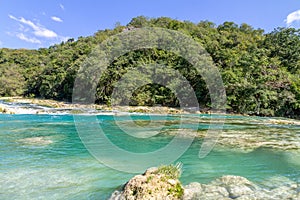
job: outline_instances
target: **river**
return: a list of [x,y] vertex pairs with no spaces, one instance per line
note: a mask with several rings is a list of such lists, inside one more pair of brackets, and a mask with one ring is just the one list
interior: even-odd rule
[[[174,138],[174,132],[178,130],[186,133],[194,132],[201,136],[193,139],[191,144],[187,146],[183,155],[176,155],[173,163],[179,162],[183,163],[183,171],[180,180],[184,185],[194,181],[203,183],[207,183],[223,175],[237,175],[245,177],[258,185],[275,184],[274,180],[290,180],[300,184],[300,125],[296,123],[289,123],[289,119],[278,119],[280,123],[275,123],[274,119],[257,117],[227,116],[218,142],[210,153],[205,158],[198,158],[199,150],[203,142],[203,136],[209,127],[210,121],[221,117],[217,115],[186,115],[182,121],[179,115],[153,115],[134,114],[126,116],[104,115],[93,116],[105,135],[115,146],[126,151],[147,156],[147,152],[153,152],[169,144]],[[104,145],[98,144],[95,148],[106,155],[111,154],[110,160],[104,160],[92,154],[86,147],[81,138],[82,134],[87,134],[92,130],[76,129],[76,118],[72,115],[60,115],[56,114],[48,115],[24,114],[14,115],[0,114],[0,199],[107,199],[113,191],[117,189],[137,173],[141,173],[147,168],[142,166],[145,160],[135,160],[134,163],[140,163],[135,173],[130,172],[134,166],[126,155],[117,155]],[[166,155],[166,160],[156,160],[149,156],[147,167],[153,163],[153,167],[159,163],[169,162]],[[134,132],[132,122],[140,127],[137,132],[142,133],[139,137],[128,134],[128,130]],[[189,143],[176,142],[178,150]],[[179,141],[191,140],[186,134]],[[87,120],[85,126],[89,126],[91,122]],[[131,169],[125,170],[128,165]],[[124,162],[119,162],[121,157]],[[155,135],[152,131],[158,131]]]

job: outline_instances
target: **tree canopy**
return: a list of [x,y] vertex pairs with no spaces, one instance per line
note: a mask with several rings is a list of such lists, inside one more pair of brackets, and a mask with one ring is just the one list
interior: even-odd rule
[[[13,96],[20,95],[32,97],[71,101],[74,81],[81,65],[97,45],[113,35],[136,28],[147,27],[159,27],[179,31],[191,37],[205,48],[211,57],[221,74],[226,91],[227,101],[227,110],[233,112],[247,114],[267,116],[277,116],[300,117],[300,30],[292,28],[277,28],[267,34],[261,29],[255,29],[249,25],[245,24],[238,25],[233,22],[228,22],[218,25],[208,21],[202,21],[198,23],[194,23],[187,21],[180,21],[165,17],[157,18],[149,18],[140,16],[135,18],[126,26],[117,25],[114,29],[97,31],[92,37],[80,37],[76,40],[72,39],[49,47],[35,50],[19,49],[10,49],[4,48],[0,49],[0,96]],[[119,79],[130,70],[146,64],[157,64],[164,65],[176,70],[189,81],[194,90],[200,106],[210,108],[211,104],[209,91],[201,75],[196,72],[188,61],[172,52],[159,49],[140,49],[125,54],[115,59],[107,69],[97,84],[96,103],[103,104],[110,104],[112,93]],[[147,84],[136,89],[130,97],[130,105],[152,105],[159,104],[167,106],[178,106],[179,102],[174,93],[168,88],[159,84]],[[131,73],[132,77],[138,81],[139,74]],[[176,85],[176,79],[174,79],[174,85]]]

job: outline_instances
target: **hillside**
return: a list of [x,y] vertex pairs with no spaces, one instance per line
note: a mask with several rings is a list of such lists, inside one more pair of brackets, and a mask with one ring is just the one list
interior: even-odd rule
[[[211,22],[203,21],[196,24],[186,21],[179,21],[164,17],[152,19],[140,16],[135,18],[126,26],[117,25],[113,30],[101,30],[89,37],[80,37],[76,40],[70,39],[66,42],[37,50],[15,49],[0,48],[0,96],[20,96],[71,101],[73,85],[78,69],[94,47],[109,37],[130,29],[144,27],[160,27],[179,31],[190,36],[197,42],[203,46],[210,55],[221,73],[226,91],[228,111],[245,114],[268,116],[281,116],[299,118],[300,110],[300,30],[292,28],[276,28],[272,33],[266,33],[260,29],[255,29],[246,24],[238,25],[232,22],[225,22],[218,26]],[[110,104],[110,98],[115,84],[126,71],[146,63],[156,63],[167,64],[180,72],[189,81],[195,92],[200,106],[210,108],[210,98],[205,82],[199,74],[195,73],[190,63],[173,53],[157,49],[141,49],[126,54],[118,58],[109,66],[107,71],[99,81],[96,97],[96,102],[100,104]],[[130,103],[132,105],[154,105],[158,104],[175,107],[179,105],[178,99],[169,89],[157,84],[149,84],[140,88],[133,93]]]

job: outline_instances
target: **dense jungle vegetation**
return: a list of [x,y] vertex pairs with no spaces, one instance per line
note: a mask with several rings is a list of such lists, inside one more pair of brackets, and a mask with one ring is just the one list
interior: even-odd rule
[[[49,47],[35,50],[19,49],[10,49],[4,48],[0,49],[0,96],[24,96],[68,101],[72,101],[72,91],[74,82],[78,69],[95,46],[111,36],[133,28],[148,27],[160,27],[179,31],[191,37],[205,48],[220,71],[226,91],[227,99],[227,110],[232,112],[265,116],[300,117],[300,30],[292,28],[277,28],[269,34],[260,29],[255,29],[246,24],[237,25],[233,22],[224,22],[220,26],[208,21],[202,21],[198,23],[194,23],[187,21],[179,21],[164,17],[158,18],[149,18],[140,16],[135,18],[126,26],[118,25],[112,30],[100,30],[92,36],[69,40]],[[110,97],[117,81],[125,74],[127,69],[136,67],[143,63],[161,63],[173,67],[188,79],[202,108],[210,108],[209,92],[201,76],[190,69],[190,63],[173,53],[157,49],[142,49],[122,55],[110,65],[99,82],[96,97],[98,103],[110,104]],[[157,84],[147,84],[132,93],[130,105],[154,105],[159,104],[167,106],[178,106],[178,100],[172,90]]]

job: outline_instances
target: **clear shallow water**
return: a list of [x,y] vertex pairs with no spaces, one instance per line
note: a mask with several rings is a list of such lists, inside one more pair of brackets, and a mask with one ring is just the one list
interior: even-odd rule
[[[0,199],[107,199],[113,191],[130,179],[134,174],[127,173],[108,168],[95,159],[87,150],[80,139],[76,131],[73,116],[67,115],[0,115]],[[215,148],[205,159],[199,159],[198,155],[202,140],[196,138],[189,149],[176,161],[183,162],[183,172],[181,180],[184,185],[194,181],[207,183],[223,175],[238,175],[243,176],[258,184],[262,183],[275,176],[285,177],[300,183],[300,155],[294,152],[277,150],[269,148],[259,148],[247,153],[230,148]],[[151,152],[163,147],[172,140],[173,136],[160,134],[149,138],[139,138],[128,136],[117,127],[121,124],[130,126],[126,117],[98,116],[98,120],[109,139],[116,145],[126,150],[141,153]],[[263,118],[254,117],[250,118],[235,116],[229,116],[224,129],[244,130],[259,127]],[[170,128],[174,129],[178,128],[178,117],[167,116],[152,116],[152,122],[154,122],[146,132],[152,132],[157,126],[156,122],[166,120],[164,129]],[[274,133],[274,127],[279,132],[283,130],[291,131],[295,134],[299,134],[300,127],[296,125],[268,125],[262,127],[267,131],[269,127]],[[209,124],[202,122],[198,125],[191,119],[183,123],[181,127],[196,129],[207,129]],[[137,115],[132,117],[140,125],[148,125],[150,117],[142,115]],[[209,117],[203,114],[202,118]],[[126,163],[119,163],[125,166]]]

